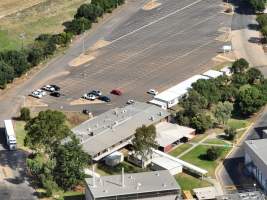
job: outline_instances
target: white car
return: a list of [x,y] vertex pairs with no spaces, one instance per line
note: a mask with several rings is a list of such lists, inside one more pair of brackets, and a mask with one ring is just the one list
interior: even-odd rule
[[38,92],[43,96],[47,95],[48,94],[44,91],[40,89],[35,90]]
[[88,93],[89,94],[85,94],[82,96],[84,99],[91,100],[95,100],[97,97],[95,95]]
[[56,89],[52,86],[50,85],[46,85],[42,87],[42,89],[50,92],[54,92],[55,90]]
[[159,92],[154,89],[150,89],[147,93],[153,95],[157,95],[158,93]]
[[133,100],[128,100],[126,104],[131,105],[129,104],[134,104],[136,102]]
[[31,97],[32,96],[36,98],[40,98],[38,99],[42,98],[43,95],[39,92],[38,91],[34,91],[31,93]]

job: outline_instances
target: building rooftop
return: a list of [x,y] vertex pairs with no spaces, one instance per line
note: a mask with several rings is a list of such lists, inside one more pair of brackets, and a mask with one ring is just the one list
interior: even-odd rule
[[216,78],[223,75],[224,73],[219,71],[213,70],[209,70],[205,72],[202,74],[211,78]]
[[236,193],[230,194],[216,197],[217,200],[265,200],[265,195],[258,191],[250,191],[252,192],[248,192]]
[[167,170],[147,172],[138,173],[124,174],[124,187],[122,180],[122,175],[103,176],[95,179],[95,186],[93,183],[93,178],[89,178],[85,179],[86,182],[94,198],[109,197],[123,195],[137,194],[144,193],[154,192],[172,190],[180,190],[180,186],[177,183],[173,176]]
[[192,84],[198,80],[203,79],[209,79],[209,77],[201,75],[195,75],[178,84],[160,93],[153,98],[155,99],[159,99],[167,102],[179,97],[180,97],[187,93],[187,91],[191,86]]
[[179,163],[173,160],[166,157],[160,156],[158,157],[156,157],[152,158],[152,163],[157,165],[167,170],[170,170],[181,167],[183,166]]
[[183,126],[179,126],[179,125],[166,122],[160,122],[156,126],[155,125],[157,134],[156,136],[156,140],[159,145],[160,146],[164,147],[177,141],[184,137],[190,137],[191,135],[191,133],[195,132],[195,129]]
[[216,187],[204,187],[202,188],[197,188],[193,189],[193,191],[196,196],[198,200],[204,200],[215,199],[216,195],[217,197],[217,192],[215,188]]
[[260,139],[256,140],[249,140],[245,141],[246,144],[262,161],[263,162],[264,162],[266,166],[267,164],[267,158],[266,149],[267,143],[267,139]]
[[143,125],[149,126],[158,122],[166,117],[170,115],[167,111],[157,106],[145,103],[135,102],[134,104],[126,106],[122,108],[116,108],[108,111],[87,121],[72,129],[72,130],[80,140],[84,150],[89,154],[93,156],[102,151],[116,144],[133,136],[137,128],[141,127]]

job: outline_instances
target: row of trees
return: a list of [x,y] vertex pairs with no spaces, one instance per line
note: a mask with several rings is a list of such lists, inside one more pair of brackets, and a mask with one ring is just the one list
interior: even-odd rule
[[27,109],[23,108],[21,111],[21,117],[28,120],[25,126],[26,136],[24,141],[25,145],[32,149],[34,153],[27,159],[27,165],[30,172],[40,186],[46,189],[48,197],[52,195],[53,191],[56,191],[60,188],[66,190],[74,188],[78,184],[82,183],[85,176],[83,169],[89,163],[90,159],[88,155],[83,151],[79,142],[66,124],[66,118],[64,114],[58,111],[53,111],[49,110],[40,112],[36,117],[29,119],[30,115]]
[[202,133],[209,128],[219,126],[224,128],[228,120],[233,114],[241,116],[248,116],[256,112],[266,103],[267,81],[259,70],[255,68],[249,68],[249,65],[246,60],[241,58],[233,63],[231,70],[233,74],[231,77],[225,76],[221,76],[215,79],[203,80],[205,79],[198,80],[196,83],[192,84],[192,88],[186,96],[184,96],[180,102],[181,110],[175,114],[178,123],[195,128],[198,133]]
[[35,66],[39,64],[50,56],[54,54],[58,47],[66,47],[72,40],[73,36],[78,35],[91,28],[92,23],[96,23],[98,18],[103,16],[103,13],[110,12],[118,6],[124,3],[124,0],[92,0],[91,4],[84,4],[79,7],[72,21],[66,22],[64,24],[65,27],[64,32],[57,34],[42,34],[37,37],[32,44],[27,47],[20,50],[16,50],[6,51],[0,52],[0,88],[4,89],[8,83],[11,83],[15,78],[19,77],[25,73],[30,69]]
[[256,12],[263,12],[265,10],[265,6],[266,0],[247,0],[247,1],[255,13]]

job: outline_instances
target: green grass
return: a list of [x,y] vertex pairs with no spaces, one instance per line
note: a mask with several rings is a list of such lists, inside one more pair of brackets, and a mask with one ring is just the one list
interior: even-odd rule
[[244,128],[248,126],[249,126],[250,122],[249,124],[249,121],[245,120],[235,119],[230,119],[227,124],[228,126],[234,129],[239,129]]
[[147,169],[143,169],[135,166],[130,163],[124,161],[118,165],[114,167],[111,167],[106,165],[102,163],[99,163],[97,166],[97,170],[95,171],[100,173],[100,175],[106,175],[121,174],[121,170],[123,166],[125,173],[135,173],[147,171]]
[[18,49],[22,47],[22,43],[19,41],[15,39],[10,37],[9,31],[5,30],[0,30],[0,45],[1,43],[0,48],[1,50]]
[[215,139],[208,139],[204,141],[204,143],[211,144],[223,144],[221,145],[229,144],[225,142],[227,141],[225,141],[220,139],[213,138]]
[[24,139],[26,135],[26,130],[25,132],[24,127],[26,123],[23,121],[15,121],[14,131],[15,131],[17,143],[18,148],[23,148],[21,149],[27,148],[24,145]]
[[189,141],[195,143],[196,143],[200,141],[206,137],[207,135],[208,137],[208,133],[203,133],[205,134],[199,134],[195,136],[192,140]]
[[192,190],[193,188],[206,187],[210,186],[212,185],[208,182],[195,177],[188,174],[182,173],[181,173],[177,175],[176,174],[175,178],[179,185],[181,186],[182,190]]
[[209,150],[210,146],[199,145],[183,156],[180,158],[183,160],[190,163],[195,165],[208,171],[208,175],[210,176],[214,176],[214,172],[216,168],[219,163],[220,159],[224,158],[227,153],[230,149],[231,148],[222,147],[218,147],[221,148],[222,152],[221,156],[215,161],[213,161],[205,160],[205,155],[208,148]]
[[185,143],[178,146],[178,147],[173,150],[169,152],[169,154],[175,157],[176,157],[181,154],[181,153],[185,151],[191,147],[192,147],[192,145],[187,143]]

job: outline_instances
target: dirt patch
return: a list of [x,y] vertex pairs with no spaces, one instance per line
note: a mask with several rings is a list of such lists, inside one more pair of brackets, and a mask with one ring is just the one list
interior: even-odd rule
[[235,61],[236,59],[236,58],[233,52],[229,52],[229,53],[222,54],[218,54],[218,55],[212,58],[213,64],[214,65],[219,65],[223,63],[230,63]]
[[25,98],[25,102],[24,107],[47,107],[48,105],[42,102],[41,103],[41,99],[34,98],[34,97],[29,96]]
[[110,42],[105,40],[99,40],[88,50],[90,51],[94,51],[104,47],[110,44]]
[[156,8],[160,6],[162,4],[156,1],[158,0],[151,0],[151,1],[144,5],[142,9],[145,10],[151,10]]
[[82,54],[68,63],[69,65],[69,66],[73,67],[77,67],[81,65],[91,61],[95,59],[98,54],[98,52],[96,51],[94,52],[87,52],[84,54]]
[[84,114],[80,112],[64,112],[65,115],[67,119],[68,125],[69,123],[70,128],[72,128],[80,124],[89,119],[89,116]]
[[105,102],[95,99],[97,100],[92,101],[81,98],[76,100],[75,100],[71,102],[70,101],[70,105],[82,105],[97,104],[103,103]]

